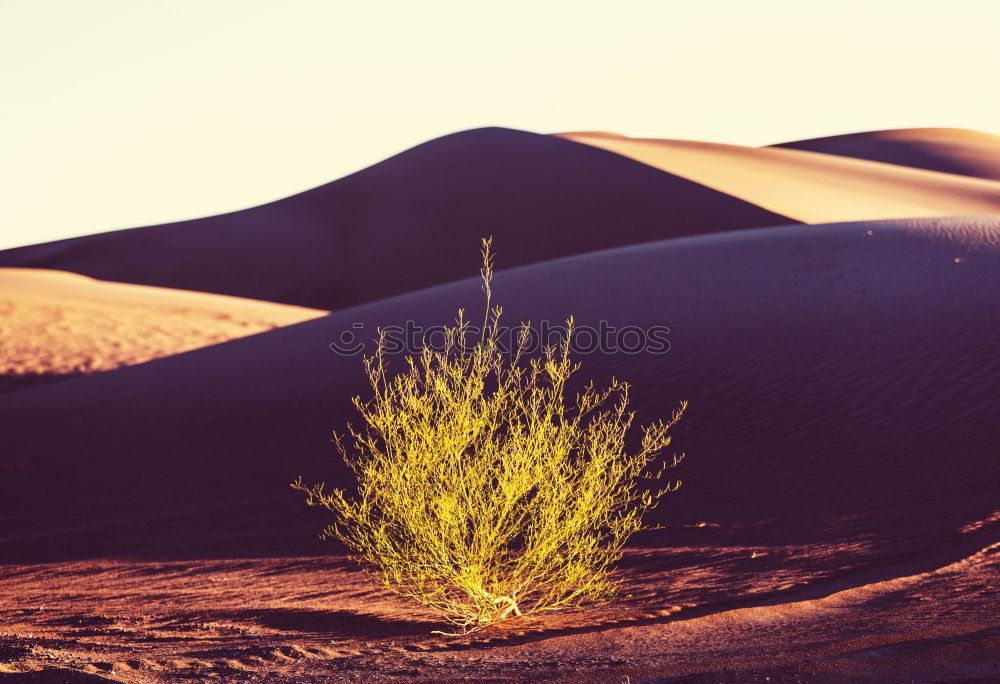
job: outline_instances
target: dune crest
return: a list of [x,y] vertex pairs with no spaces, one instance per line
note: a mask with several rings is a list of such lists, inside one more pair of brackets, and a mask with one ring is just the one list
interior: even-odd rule
[[545,135],[507,129],[491,128],[460,132],[424,143],[350,176],[282,200],[243,211],[173,224],[117,231],[1,251],[0,265],[67,270],[101,279],[232,295],[330,310],[343,308],[474,275],[466,255],[478,253],[480,237],[491,235],[504,244],[506,264],[518,265],[635,243],[726,230],[796,223],[793,219],[614,154]]
[[769,146],[776,148],[797,149],[882,162],[993,180],[1000,180],[1000,136],[975,130],[947,128],[919,128],[864,132],[788,142]]
[[677,140],[637,139],[578,133],[560,133],[559,137],[614,152],[806,223],[813,223],[1000,213],[1000,182],[864,160],[793,149],[745,147],[734,145]]

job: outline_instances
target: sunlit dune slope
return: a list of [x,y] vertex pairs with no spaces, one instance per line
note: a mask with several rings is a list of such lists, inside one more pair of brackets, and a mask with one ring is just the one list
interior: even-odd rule
[[968,176],[1000,180],[1000,136],[972,130],[944,128],[923,128],[866,132],[781,143],[771,147],[804,150],[895,164]]
[[1000,213],[1000,182],[799,150],[776,148],[752,148],[733,145],[675,140],[637,139],[598,133],[564,133],[559,137],[609,150],[673,174],[678,175],[784,215],[806,223]]
[[[662,241],[499,271],[494,286],[495,301],[505,308],[507,321],[557,321],[573,313],[579,326],[669,326],[670,351],[664,354],[618,352],[579,354],[584,374],[602,384],[612,376],[634,382],[633,399],[642,421],[668,413],[681,398],[691,400],[688,415],[676,431],[674,447],[688,456],[676,474],[685,484],[656,511],[666,528],[636,540],[641,545],[768,547],[806,581],[846,583],[935,568],[998,540],[996,445],[1000,432],[995,416],[1000,378],[996,276],[1000,263],[1000,217],[767,228]],[[336,355],[328,346],[348,330],[369,343],[378,326],[447,323],[460,305],[472,312],[481,302],[480,283],[471,278],[258,335],[131,367],[0,397],[0,440],[7,469],[0,481],[0,557],[10,560],[139,554],[286,555],[334,550],[314,540],[326,518],[286,487],[297,476],[350,486],[351,479],[329,443],[330,431],[355,418],[349,397],[366,393],[360,357]],[[459,255],[466,271],[474,270],[475,252]],[[506,242],[499,240],[499,267],[505,267]]]
[[605,151],[548,136],[493,127],[458,133],[427,142],[353,175],[284,200],[234,213],[166,225],[99,234],[0,252],[0,265],[60,269],[109,280],[219,293],[328,309],[337,309],[465,277],[469,255],[476,253],[481,236],[493,235],[506,246],[506,263],[516,265],[645,241],[731,229],[795,223],[792,219]]
[[194,349],[325,315],[324,311],[225,296],[99,281],[84,276],[51,270],[0,268],[0,383],[40,376],[52,376],[108,370]]

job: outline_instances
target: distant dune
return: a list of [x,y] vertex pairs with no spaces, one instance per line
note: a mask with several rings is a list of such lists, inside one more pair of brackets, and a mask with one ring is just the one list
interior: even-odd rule
[[[806,223],[1000,213],[1000,182],[813,152],[773,147],[761,148],[677,140],[637,139],[599,133],[562,133],[560,137],[609,150]],[[987,145],[982,151],[983,158],[999,159],[1000,144],[994,148]]]
[[112,369],[170,355],[322,316],[328,312],[293,306],[216,295],[98,281],[79,275],[47,270],[0,268],[0,385],[42,377],[61,376]]
[[869,160],[1000,181],[1000,136],[972,130],[944,128],[923,128],[866,132],[782,143],[771,147],[804,150]]
[[732,229],[792,223],[796,221],[700,185],[601,150],[548,136],[494,127],[463,132],[430,141],[348,177],[280,201],[239,212],[172,224],[99,234],[0,252],[0,265],[64,270],[108,280],[218,293],[333,310],[466,277],[475,272],[474,256],[482,236],[493,235],[506,246],[506,263],[516,265],[639,242]]

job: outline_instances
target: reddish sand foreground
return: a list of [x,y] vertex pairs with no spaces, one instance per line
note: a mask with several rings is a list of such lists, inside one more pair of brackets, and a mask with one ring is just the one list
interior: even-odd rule
[[[850,549],[818,545],[737,547],[704,545],[633,550],[624,558],[622,576],[630,597],[618,602],[513,622],[461,638],[431,634],[441,624],[367,584],[362,573],[342,561],[312,558],[152,562],[92,561],[0,569],[5,592],[19,596],[21,607],[5,608],[0,648],[0,672],[22,672],[23,681],[113,681],[146,682],[193,680],[296,682],[421,680],[430,681],[740,682],[943,681],[986,682],[1000,680],[1000,626],[996,619],[1000,595],[1000,543],[933,571],[848,588],[817,591],[810,584],[849,565]],[[48,680],[24,672],[48,666]]]
[[[350,397],[367,392],[360,357],[330,350],[347,332],[368,345],[379,326],[442,324],[481,305],[476,246],[481,226],[459,226],[460,211],[437,232],[409,234],[394,221],[412,211],[410,227],[431,226],[444,194],[421,210],[415,194],[386,199],[390,211],[380,219],[367,193],[340,188],[268,210],[323,208],[330,216],[364,218],[323,235],[310,259],[295,256],[329,217],[274,231],[258,213],[229,273],[217,249],[240,227],[237,214],[198,224],[129,231],[0,253],[0,263],[31,261],[109,269],[188,287],[254,293],[282,301],[339,301],[345,308],[298,323],[126,367],[0,393],[0,679],[7,681],[386,681],[777,682],[1000,682],[1000,424],[996,419],[1000,398],[1000,215],[765,226],[771,211],[605,150],[554,138],[490,131],[415,150],[350,183],[439,190],[467,180],[441,150],[468,152],[461,164],[473,166],[484,146],[495,156],[480,180],[529,166],[499,140],[570,175],[516,197],[491,230],[498,255],[494,295],[509,322],[558,323],[573,313],[579,329],[669,327],[668,353],[623,348],[632,338],[611,338],[617,348],[576,353],[586,379],[627,379],[640,423],[669,413],[681,398],[691,402],[672,445],[688,455],[674,474],[685,482],[651,516],[663,527],[634,536],[618,571],[624,591],[620,601],[518,620],[462,638],[432,634],[444,624],[370,584],[338,547],[315,539],[327,519],[287,486],[296,477],[350,487],[353,478],[329,443],[330,432],[357,418]],[[845,161],[878,167],[895,179],[922,177],[930,202],[966,202],[971,186],[951,171],[901,169],[885,161]],[[763,172],[758,152],[705,148],[701,166],[727,182]],[[479,186],[462,209],[505,206],[503,192],[520,186],[509,178],[496,194]],[[100,310],[113,319],[132,287],[79,281],[110,294]],[[532,224],[544,256],[536,258],[520,218],[541,207],[550,223]],[[960,147],[935,146],[936,158],[975,159],[964,139]],[[825,153],[774,149],[767,160],[824,157]],[[3,344],[37,344],[41,329],[28,327]],[[353,283],[333,262],[356,270],[385,277]],[[125,325],[121,342],[139,345],[145,328]],[[595,236],[598,224],[617,213],[623,223]],[[408,173],[430,161],[435,173],[416,180]],[[677,227],[670,224],[670,205],[683,207]],[[441,260],[413,258],[434,246]],[[107,245],[125,247],[118,260],[108,258]],[[603,172],[616,192],[598,193]],[[828,175],[833,195],[846,186]],[[189,248],[202,257],[174,261]]]

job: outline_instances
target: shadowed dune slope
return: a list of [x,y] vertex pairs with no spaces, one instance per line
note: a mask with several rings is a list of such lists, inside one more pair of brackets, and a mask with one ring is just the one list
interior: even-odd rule
[[[634,382],[633,398],[642,420],[667,414],[681,398],[691,400],[689,414],[677,429],[674,446],[689,455],[675,475],[686,483],[656,513],[669,527],[638,540],[642,544],[814,545],[839,549],[847,577],[934,568],[1000,539],[996,408],[1000,399],[1000,355],[995,336],[999,311],[1000,217],[780,227],[661,241],[501,271],[493,288],[511,323],[522,319],[558,321],[572,312],[580,326],[669,326],[669,353],[578,353],[586,375],[604,383],[612,375]],[[370,339],[376,327],[404,323],[437,324],[452,319],[457,307],[480,305],[479,282],[470,279],[343,311],[331,316],[128,368],[0,397],[0,439],[4,469],[0,478],[0,556],[5,562],[129,554],[240,556],[331,552],[313,536],[327,519],[287,488],[297,475],[334,484],[351,483],[327,438],[354,416],[349,397],[366,390],[359,357],[337,355],[326,346],[350,329]],[[501,267],[507,244],[498,242]]]
[[612,134],[594,133],[564,133],[560,137],[609,150],[806,223],[1000,213],[1000,182],[792,149],[762,148],[678,140],[634,139]]
[[219,293],[327,309],[337,309],[465,277],[481,236],[492,234],[506,246],[505,262],[516,265],[645,241],[731,229],[792,223],[796,221],[614,154],[544,135],[491,127],[454,134],[425,143],[353,175],[284,200],[239,212],[178,223],[99,234],[0,252],[0,265],[60,269],[108,280]]
[[99,281],[72,273],[40,269],[0,268],[0,386],[41,376],[54,376],[108,370],[186,351],[325,315],[325,311],[218,295]]
[[949,173],[995,180],[1000,180],[1000,136],[967,129],[927,128],[878,131],[841,135],[776,144],[770,147],[802,150],[875,161]]

